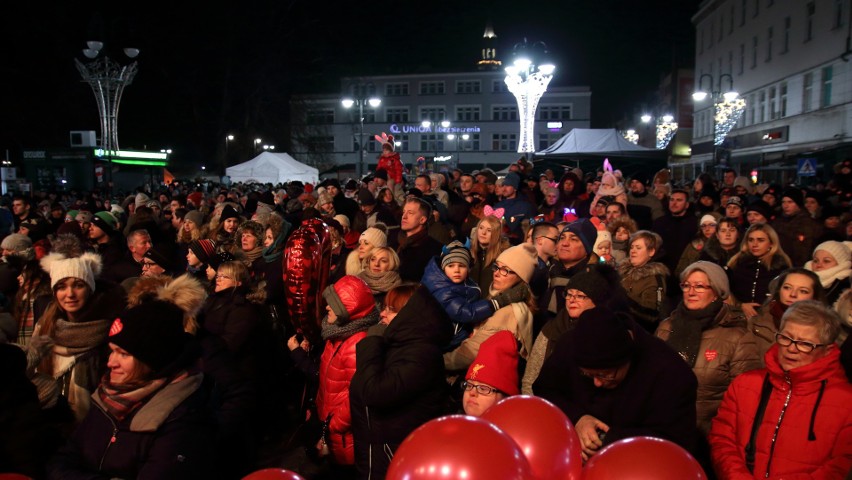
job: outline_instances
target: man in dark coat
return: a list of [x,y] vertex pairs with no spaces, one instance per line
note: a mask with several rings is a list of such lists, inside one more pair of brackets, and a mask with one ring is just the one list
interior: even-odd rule
[[773,221],[772,225],[779,237],[780,246],[789,257],[794,267],[801,267],[810,259],[823,230],[819,222],[813,219],[804,207],[804,196],[798,188],[790,187],[783,190],[781,204],[781,214]]
[[358,203],[354,200],[345,196],[341,188],[339,181],[335,179],[328,179],[325,186],[326,190],[332,198],[335,213],[344,215],[350,220],[350,225],[354,222],[356,214],[359,209]]
[[427,202],[418,198],[411,198],[404,204],[403,209],[399,247],[397,252],[400,260],[399,274],[403,281],[420,281],[427,264],[433,256],[438,255],[441,251],[443,245],[429,235],[427,226],[432,213],[432,206]]
[[350,383],[350,408],[355,445],[355,461],[359,478],[384,478],[390,462],[389,457],[413,430],[431,420],[447,413],[449,394],[445,379],[442,347],[449,343],[452,333],[450,320],[443,308],[424,286],[420,286],[385,329],[383,323],[370,328],[367,336],[357,344],[356,371]]
[[[674,190],[671,194],[669,200],[669,211],[663,216],[654,221],[652,230],[661,236],[663,240],[663,251],[659,261],[668,267],[669,271],[676,272],[678,263],[686,247],[695,236],[699,228],[699,220],[691,211],[687,192],[683,190]],[[680,295],[681,291],[677,286],[677,275],[671,275],[667,287],[668,296],[672,297]]]
[[562,410],[575,425],[585,458],[593,456],[604,446],[625,438],[640,436],[654,436],[672,441],[694,454],[699,435],[696,425],[697,380],[691,369],[668,345],[646,332],[624,313],[617,314],[605,307],[597,307],[582,313],[574,330],[560,338],[551,355],[545,362],[533,388],[537,395],[552,402]]

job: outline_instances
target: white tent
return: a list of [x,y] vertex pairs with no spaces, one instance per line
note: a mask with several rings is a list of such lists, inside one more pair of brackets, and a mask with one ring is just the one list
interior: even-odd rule
[[662,151],[651,149],[634,144],[628,141],[614,129],[586,129],[574,128],[570,132],[546,149],[535,153],[536,157],[550,157],[559,158],[589,155],[606,156],[641,157],[657,157],[666,154]]
[[230,178],[232,182],[241,182],[270,183],[274,184],[295,181],[314,184],[318,182],[319,173],[317,169],[299,162],[287,153],[278,153],[264,152],[256,157],[243,163],[226,168],[226,173]]

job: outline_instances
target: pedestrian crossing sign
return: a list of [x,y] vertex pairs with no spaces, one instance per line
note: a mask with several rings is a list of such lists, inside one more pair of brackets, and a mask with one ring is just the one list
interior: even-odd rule
[[801,177],[810,176],[816,176],[817,166],[815,158],[805,158],[803,159],[799,159],[798,162],[797,175]]

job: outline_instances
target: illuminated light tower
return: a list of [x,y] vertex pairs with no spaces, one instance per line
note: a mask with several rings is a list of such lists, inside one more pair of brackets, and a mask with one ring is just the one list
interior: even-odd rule
[[535,112],[538,104],[552,78],[555,66],[549,61],[546,46],[543,42],[536,42],[530,45],[525,37],[523,42],[515,45],[513,51],[514,63],[505,68],[506,75],[505,82],[509,90],[515,97],[518,103],[520,126],[520,133],[518,145],[518,152],[530,157],[535,150],[534,128],[535,124]]
[[[693,99],[697,102],[704,101],[709,95],[714,109],[712,117],[713,155],[713,165],[717,164],[717,147],[722,145],[726,136],[738,121],[746,107],[746,103],[733,88],[733,77],[729,74],[721,74],[718,78],[718,82],[714,82],[714,77],[710,74],[703,74],[699,77],[698,90],[693,93]],[[724,78],[728,79],[729,90],[722,93],[722,82]],[[709,81],[710,92],[701,88],[706,77]]]
[[365,163],[364,108],[367,105],[375,110],[381,103],[381,99],[374,95],[368,95],[371,91],[375,90],[375,86],[371,84],[358,83],[351,86],[353,96],[342,98],[341,104],[346,110],[356,106],[358,107],[359,141],[359,159],[356,172],[359,179],[366,173]]
[[123,52],[126,57],[131,60],[129,64],[122,64],[111,59],[102,51],[104,46],[103,42],[97,41],[88,41],[82,53],[88,59],[85,63],[75,58],[76,66],[82,77],[83,81],[89,84],[95,96],[100,119],[101,141],[101,147],[105,153],[108,165],[108,188],[111,189],[112,175],[112,158],[119,149],[117,123],[120,102],[124,88],[132,83],[138,69],[138,64],[134,59],[139,55],[140,50],[136,48],[124,48]]

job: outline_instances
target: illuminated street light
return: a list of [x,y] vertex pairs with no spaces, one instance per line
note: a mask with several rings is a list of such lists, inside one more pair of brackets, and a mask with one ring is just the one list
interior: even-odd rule
[[505,82],[509,90],[517,99],[520,124],[520,133],[518,145],[518,152],[530,156],[535,150],[535,139],[534,135],[535,113],[538,104],[552,78],[555,67],[549,60],[546,45],[542,42],[536,42],[530,45],[525,37],[523,42],[515,45],[513,52],[514,59],[513,64],[505,68],[506,75]]
[[359,127],[359,160],[357,166],[357,175],[359,178],[363,176],[366,170],[365,166],[364,109],[365,104],[373,108],[377,108],[381,103],[381,99],[374,96],[368,96],[369,91],[373,85],[369,84],[358,83],[351,85],[353,96],[358,98],[346,97],[341,100],[341,104],[345,109],[349,109],[357,105],[359,109],[358,119]]
[[[738,121],[745,109],[746,103],[733,88],[733,77],[729,74],[720,74],[716,82],[712,74],[703,74],[699,77],[698,90],[693,93],[693,99],[698,103],[710,97],[713,107],[712,122],[712,129],[713,154],[712,162],[715,166],[718,162],[717,147],[723,143],[726,136]],[[722,82],[726,77],[728,81],[728,91],[722,92]],[[702,88],[705,77],[709,82],[710,92]]]

